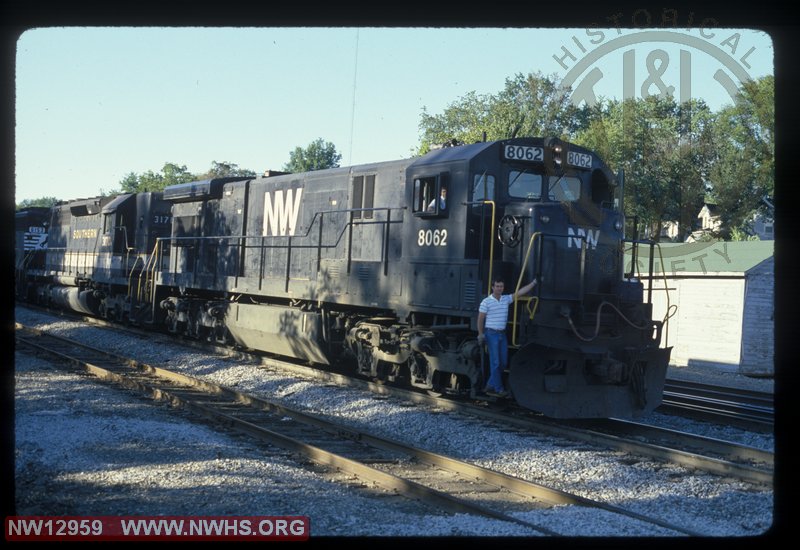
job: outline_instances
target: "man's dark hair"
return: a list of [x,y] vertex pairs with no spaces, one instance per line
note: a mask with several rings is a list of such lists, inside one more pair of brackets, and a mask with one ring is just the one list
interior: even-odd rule
[[492,281],[492,286],[493,286],[497,283],[501,283],[505,286],[505,282],[503,278],[495,277]]

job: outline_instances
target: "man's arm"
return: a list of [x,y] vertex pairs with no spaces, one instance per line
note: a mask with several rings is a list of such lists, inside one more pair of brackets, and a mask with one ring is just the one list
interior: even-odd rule
[[479,312],[477,323],[478,329],[478,336],[479,338],[483,336],[484,335],[485,325],[486,313],[482,312]]
[[537,283],[535,277],[529,284],[522,287],[516,292],[512,296],[515,301],[519,296],[525,295],[532,290]]

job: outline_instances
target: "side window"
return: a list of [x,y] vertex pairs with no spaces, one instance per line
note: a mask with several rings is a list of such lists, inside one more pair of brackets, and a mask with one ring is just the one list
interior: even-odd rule
[[444,216],[448,213],[447,186],[444,177],[440,176],[419,177],[414,179],[413,198],[413,212],[417,215],[428,217],[429,216]]
[[363,212],[359,211],[354,212],[354,219],[372,219],[375,213],[371,210],[374,206],[375,175],[369,175],[365,176],[355,176],[353,179],[353,209],[367,209]]
[[[495,197],[495,179],[493,175],[488,175],[485,173],[480,175],[476,174],[473,179],[472,202],[478,202],[486,200],[493,201]],[[480,205],[473,205],[473,207],[480,207]]]

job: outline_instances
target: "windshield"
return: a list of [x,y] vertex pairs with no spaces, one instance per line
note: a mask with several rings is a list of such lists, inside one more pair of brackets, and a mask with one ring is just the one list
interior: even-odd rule
[[540,199],[542,191],[542,175],[532,173],[525,170],[522,171],[514,170],[509,171],[509,180],[508,193],[510,197],[528,199]]
[[581,186],[581,181],[577,177],[571,176],[550,176],[548,186],[548,199],[562,202],[569,202],[578,200],[580,196]]

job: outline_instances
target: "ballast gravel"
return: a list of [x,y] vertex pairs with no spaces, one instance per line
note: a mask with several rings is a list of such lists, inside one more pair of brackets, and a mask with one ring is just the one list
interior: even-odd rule
[[[285,452],[206,425],[144,398],[111,388],[87,376],[65,371],[40,358],[15,352],[15,453],[16,511],[17,515],[301,515],[310,517],[311,536],[465,537],[470,536],[528,537],[542,534],[525,526],[472,516],[444,514],[373,487],[367,488],[300,463]],[[327,385],[259,367],[240,359],[223,358],[178,346],[161,337],[138,338],[17,307],[15,314],[18,322],[266,398],[390,438],[605,502],[690,529],[705,536],[720,537],[760,535],[769,532],[774,520],[774,492],[767,488],[546,435],[513,433],[496,424],[391,398],[377,398],[366,391]],[[662,528],[595,509],[572,505],[514,515],[559,534],[582,537],[683,536]],[[772,450],[773,437],[654,414],[647,421],[668,423],[672,427]],[[737,384],[766,388],[772,381],[737,378]],[[686,377],[702,377],[704,373],[684,371]]]

